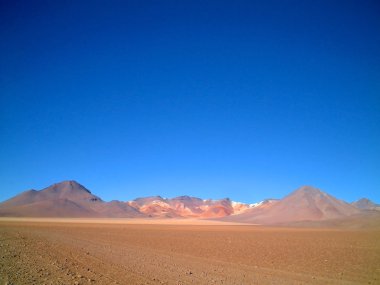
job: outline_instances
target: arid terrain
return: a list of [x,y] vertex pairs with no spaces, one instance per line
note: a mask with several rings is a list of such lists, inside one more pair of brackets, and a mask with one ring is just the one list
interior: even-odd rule
[[220,222],[192,221],[167,220],[163,224],[158,220],[147,221],[134,219],[132,224],[130,220],[89,220],[61,219],[56,222],[52,219],[17,219],[1,218],[0,223],[0,284],[380,284],[380,229],[320,229],[267,227],[251,225],[224,224]]

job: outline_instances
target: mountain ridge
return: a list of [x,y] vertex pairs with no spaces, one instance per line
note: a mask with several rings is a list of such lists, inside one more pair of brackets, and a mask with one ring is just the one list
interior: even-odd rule
[[233,201],[229,198],[217,199],[203,199],[186,195],[179,196],[172,198],[164,198],[160,196],[141,197],[130,201],[116,201],[106,202],[79,183],[73,180],[59,182],[40,190],[31,189],[0,203],[0,216],[51,217],[92,217],[123,218],[187,218],[214,219],[250,223],[270,224],[290,222],[309,221],[319,221],[330,220],[348,217],[361,213],[364,207],[367,212],[377,205],[370,201],[361,199],[359,203],[347,203],[332,196],[312,186],[302,186],[281,199],[268,199],[255,203],[250,204]]

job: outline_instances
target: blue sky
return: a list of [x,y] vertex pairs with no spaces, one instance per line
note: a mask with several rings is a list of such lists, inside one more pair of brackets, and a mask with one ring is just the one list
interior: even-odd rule
[[252,202],[271,197],[280,198],[302,185],[313,185],[341,199],[352,201],[364,196],[380,203],[380,5],[376,1],[77,1],[0,1],[0,184],[0,201],[31,188],[40,189],[58,181],[75,179],[106,200],[127,200],[142,196],[159,195],[170,197],[186,194],[206,198],[230,197],[234,200]]

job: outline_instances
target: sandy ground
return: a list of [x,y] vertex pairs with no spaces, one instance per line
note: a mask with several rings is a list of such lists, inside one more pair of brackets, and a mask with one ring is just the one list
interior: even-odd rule
[[215,220],[197,219],[186,218],[180,219],[173,218],[171,219],[149,218],[30,218],[8,217],[0,217],[0,222],[24,222],[45,223],[60,223],[101,224],[128,224],[151,225],[243,225],[245,224],[234,222],[227,222]]
[[0,219],[0,284],[380,284],[380,230],[295,229],[240,225],[215,224],[196,221],[181,224],[178,220],[165,223],[136,221],[132,223],[125,220],[59,220],[24,220]]

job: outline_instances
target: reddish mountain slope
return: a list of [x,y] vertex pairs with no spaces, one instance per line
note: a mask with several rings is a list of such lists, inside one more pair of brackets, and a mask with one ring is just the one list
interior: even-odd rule
[[336,219],[358,214],[360,211],[351,205],[335,198],[319,190],[319,189],[308,186],[305,186],[298,189],[278,202],[273,203],[266,208],[261,208],[253,209],[242,214],[231,217],[227,220],[267,224],[284,223],[298,221],[315,221]]
[[0,216],[7,216],[43,217],[129,217],[141,216],[143,215],[127,204],[121,202],[105,203],[98,197],[94,195],[85,187],[74,181],[65,181],[53,185],[39,191],[31,190],[24,192],[0,204]]
[[[234,203],[228,199],[214,200],[203,200],[199,198],[187,196],[181,196],[170,199],[165,199],[160,196],[155,196],[151,197],[140,198],[128,202],[128,204],[137,210],[151,217],[173,217],[196,218],[212,218],[228,216],[234,213]],[[239,203],[236,207],[241,213],[243,204]],[[249,207],[246,203],[247,208]]]
[[97,217],[97,213],[92,211],[91,209],[87,209],[69,200],[63,199],[56,200],[47,200],[37,201],[29,204],[25,204],[11,207],[0,207],[0,216],[21,217]]

